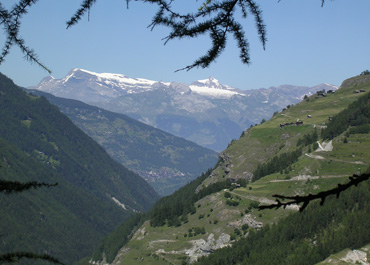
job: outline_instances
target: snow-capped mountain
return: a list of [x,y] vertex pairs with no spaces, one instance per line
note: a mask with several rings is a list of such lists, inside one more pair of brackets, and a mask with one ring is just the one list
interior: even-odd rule
[[51,77],[46,77],[36,86],[31,88],[47,92],[60,97],[75,99],[112,111],[125,114],[150,125],[217,151],[223,150],[232,139],[239,138],[242,131],[251,125],[258,123],[263,119],[269,119],[274,111],[280,110],[288,105],[297,103],[306,95],[310,95],[321,89],[333,90],[337,87],[327,84],[321,84],[315,87],[295,86],[288,85],[250,90],[241,90],[222,84],[212,76],[207,79],[195,81],[189,85],[175,82],[161,82],[139,78],[131,78],[121,74],[97,73],[81,69],[72,69],[67,76],[61,79],[55,79]]
[[236,95],[245,95],[241,92],[237,91],[238,90],[229,86],[223,85],[216,79],[213,77],[209,77],[208,79],[195,81],[189,86],[192,92],[194,92],[201,95],[204,95],[212,97],[230,97]]
[[121,74],[101,73],[97,73],[81,69],[74,69],[69,72],[67,76],[61,79],[56,79],[50,76],[43,79],[38,86],[38,89],[61,97],[77,99],[84,101],[104,101],[116,98],[122,95],[134,93],[140,93],[149,91],[154,89],[153,85],[159,82],[150,80],[138,78],[131,78]]

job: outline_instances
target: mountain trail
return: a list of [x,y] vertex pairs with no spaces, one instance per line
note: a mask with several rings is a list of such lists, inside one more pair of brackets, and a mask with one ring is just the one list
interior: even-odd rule
[[317,155],[314,155],[305,153],[305,155],[311,158],[315,159],[324,160],[325,158],[321,156]]
[[[241,195],[237,193],[229,191],[230,193],[235,195],[241,197],[258,202],[262,204],[275,204],[276,202],[276,201],[265,197],[261,197],[250,195]],[[299,210],[299,209],[298,205],[289,205],[285,208],[288,209],[295,210]]]
[[272,180],[268,181],[271,182],[283,182],[300,181],[305,181],[310,179],[310,180],[322,178],[322,179],[333,178],[337,178],[346,177],[349,175],[329,175],[319,176],[303,175],[300,175],[293,177],[290,179],[278,180],[280,179]]
[[323,156],[310,154],[305,153],[306,156],[311,158],[316,159],[322,160],[329,159],[332,161],[340,162],[345,163],[361,165],[366,165],[366,163],[362,161],[348,161],[340,159],[336,159],[331,157],[329,158],[324,158]]
[[266,204],[271,204],[275,203],[275,201],[267,198],[265,197],[261,197],[250,195],[241,195],[237,193],[230,191],[228,192],[237,196],[245,198],[251,200]]

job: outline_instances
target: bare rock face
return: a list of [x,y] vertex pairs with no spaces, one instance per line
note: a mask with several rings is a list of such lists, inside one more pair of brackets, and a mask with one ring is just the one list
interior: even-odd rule
[[252,215],[248,214],[247,214],[240,220],[238,220],[234,222],[230,222],[228,225],[239,229],[243,226],[242,225],[246,224],[250,227],[254,228],[255,229],[259,229],[263,227],[263,223],[261,222],[256,221],[254,217]]
[[217,240],[215,238],[213,233],[211,233],[205,241],[204,239],[192,240],[191,242],[193,245],[193,247],[189,249],[184,253],[190,257],[189,263],[196,262],[199,257],[206,256],[213,252],[214,250],[225,247],[230,246],[230,235],[223,233],[221,234]]

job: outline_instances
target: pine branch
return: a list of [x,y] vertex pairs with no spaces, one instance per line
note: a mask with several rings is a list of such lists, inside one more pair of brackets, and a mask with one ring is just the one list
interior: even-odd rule
[[27,182],[23,183],[16,181],[10,181],[0,180],[0,192],[8,193],[8,194],[12,193],[16,193],[31,189],[32,188],[49,187],[53,187],[58,185],[58,183],[51,184],[47,183],[43,183],[32,181],[34,182]]
[[40,255],[38,254],[27,252],[14,252],[12,253],[7,253],[0,255],[0,264],[7,263],[18,263],[20,259],[26,258],[27,259],[38,260],[42,260],[50,262],[56,264],[65,265],[62,263],[57,259],[47,254]]
[[97,0],[84,0],[81,4],[81,6],[71,18],[67,23],[67,29],[72,26],[78,23],[82,18],[86,12],[90,13],[90,10],[94,3],[95,5],[96,1]]
[[170,34],[164,39],[166,45],[170,40],[177,39],[181,39],[186,37],[191,38],[195,38],[201,35],[209,34],[212,44],[211,48],[204,55],[199,58],[192,64],[176,71],[189,70],[195,67],[207,68],[222,52],[226,46],[227,35],[232,34],[236,40],[240,51],[240,56],[242,63],[250,64],[249,49],[249,45],[242,26],[235,17],[234,14],[237,9],[241,9],[244,19],[249,12],[255,17],[257,30],[264,49],[267,40],[265,26],[262,19],[262,12],[254,0],[236,0],[212,1],[208,0],[194,13],[181,14],[174,12],[171,8],[171,2],[166,2],[162,0],[146,0],[145,2],[155,3],[159,5],[159,9],[152,21],[149,27],[153,30],[155,26],[160,25],[167,27],[171,30]]
[[[249,12],[254,16],[258,35],[264,50],[267,42],[266,32],[266,28],[262,18],[262,12],[255,0],[204,0],[204,2],[196,12],[186,13],[182,14],[173,10],[171,5],[175,0],[136,0],[146,3],[156,4],[158,7],[158,12],[154,17],[149,27],[153,30],[155,26],[160,25],[164,26],[170,29],[170,34],[164,38],[164,44],[173,39],[192,38],[196,38],[202,35],[208,34],[212,43],[211,47],[205,54],[193,62],[195,63],[178,70],[189,70],[195,67],[207,68],[222,52],[226,46],[227,35],[231,34],[237,40],[237,44],[240,52],[241,63],[250,64],[249,49],[249,45],[242,25],[234,15],[236,10],[240,10],[242,14],[242,18],[246,19]],[[15,45],[19,47],[24,54],[26,59],[32,63],[36,63],[50,74],[51,72],[45,65],[40,62],[33,50],[25,45],[25,42],[19,34],[20,23],[22,16],[26,14],[29,7],[38,2],[38,0],[20,0],[9,13],[0,3],[0,24],[3,25],[6,38],[0,57],[0,65],[9,53],[11,47]],[[68,28],[78,23],[86,13],[90,16],[90,10],[97,0],[83,0],[73,16],[66,23]],[[128,8],[130,0],[125,0]],[[325,0],[321,0],[321,6],[325,4]]]
[[[312,201],[317,199],[321,199],[320,205],[324,204],[326,198],[330,195],[336,195],[337,199],[339,197],[340,193],[346,190],[352,186],[356,186],[360,183],[369,179],[370,178],[370,174],[363,174],[359,176],[355,175],[349,177],[350,181],[345,184],[338,184],[337,187],[330,190],[324,191],[317,194],[310,194],[306,196],[285,196],[276,194],[272,196],[276,198],[276,204],[258,206],[259,210],[268,209],[277,209],[282,207],[285,208],[289,205],[297,205],[302,204],[299,209],[301,213],[308,205]],[[285,200],[287,199],[291,201],[285,202],[281,202],[279,199]]]
[[21,23],[20,20],[24,14],[27,14],[27,9],[39,0],[20,0],[18,4],[14,5],[14,6],[10,12],[4,8],[0,2],[0,22],[3,26],[6,37],[6,40],[3,46],[2,51],[0,57],[0,65],[4,61],[6,56],[9,54],[11,47],[15,45],[19,47],[24,55],[26,60],[30,61],[31,63],[35,63],[45,70],[50,74],[51,72],[45,65],[41,63],[34,51],[25,45],[25,42],[22,37],[19,36],[19,31]]

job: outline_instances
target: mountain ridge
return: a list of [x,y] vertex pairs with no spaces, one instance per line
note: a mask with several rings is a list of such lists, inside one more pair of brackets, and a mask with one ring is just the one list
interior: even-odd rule
[[333,89],[332,85],[322,84],[314,87],[294,86],[271,87],[267,89],[241,90],[222,84],[213,77],[203,80],[196,81],[189,85],[175,82],[157,82],[152,80],[129,78],[123,75],[115,74],[101,74],[79,69],[74,69],[64,78],[60,79],[46,78],[38,85],[30,88],[47,92],[60,97],[80,100],[88,104],[97,106],[110,111],[124,114],[145,123],[213,150],[222,151],[232,139],[236,139],[240,136],[241,132],[252,125],[257,124],[263,119],[269,119],[273,113],[298,102],[306,95],[313,94],[318,90],[327,89]]

